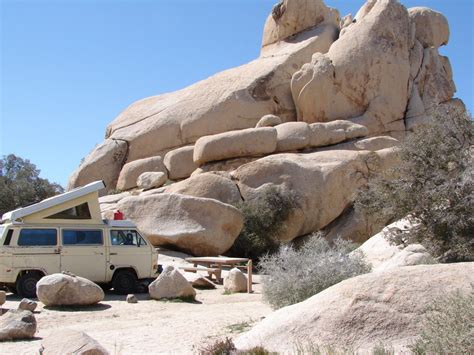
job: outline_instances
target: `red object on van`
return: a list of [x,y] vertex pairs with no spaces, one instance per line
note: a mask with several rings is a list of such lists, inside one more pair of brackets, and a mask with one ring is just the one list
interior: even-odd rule
[[124,215],[120,210],[116,210],[118,211],[114,212],[114,220],[124,220]]

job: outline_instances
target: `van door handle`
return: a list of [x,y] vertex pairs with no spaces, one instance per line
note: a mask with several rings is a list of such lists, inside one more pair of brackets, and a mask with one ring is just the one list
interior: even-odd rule
[[94,252],[95,255],[103,255],[103,253],[101,252]]
[[118,253],[110,253],[110,255],[118,255]]

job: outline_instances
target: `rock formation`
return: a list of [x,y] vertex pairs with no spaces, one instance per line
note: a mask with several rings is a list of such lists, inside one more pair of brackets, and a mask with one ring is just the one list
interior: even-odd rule
[[[104,216],[110,216],[116,208],[126,208],[126,218],[134,220],[156,245],[169,244],[192,253],[223,253],[239,232],[237,217],[228,231],[230,214],[216,211],[230,209],[221,207],[212,209],[213,223],[206,222],[196,213],[186,214],[185,223],[170,226],[169,210],[178,213],[174,204],[182,200],[208,198],[233,205],[256,196],[268,185],[276,185],[282,192],[295,194],[300,205],[291,215],[279,239],[288,240],[322,229],[362,242],[382,227],[351,212],[356,190],[368,182],[374,172],[382,172],[397,164],[396,148],[408,132],[423,128],[430,120],[430,114],[440,105],[446,108],[463,106],[461,101],[453,98],[455,88],[448,58],[439,55],[438,47],[449,43],[449,28],[446,18],[434,10],[419,7],[408,9],[395,0],[368,0],[354,17],[346,16],[341,20],[337,10],[327,7],[322,0],[283,0],[274,7],[265,24],[260,57],[245,65],[222,72],[179,91],[143,99],[131,105],[106,128],[106,140],[92,151],[70,178],[69,189],[100,179],[104,180],[109,190],[131,190],[136,196],[121,201],[113,198],[101,201]],[[162,172],[173,184],[143,192],[137,189],[137,177],[147,172]],[[145,212],[146,206],[155,208],[155,215],[139,216],[138,211]],[[195,246],[204,240],[206,246],[198,252]],[[189,225],[200,226],[195,232],[189,233]],[[215,237],[204,237],[212,231],[220,230]],[[213,204],[194,201],[195,206]]]

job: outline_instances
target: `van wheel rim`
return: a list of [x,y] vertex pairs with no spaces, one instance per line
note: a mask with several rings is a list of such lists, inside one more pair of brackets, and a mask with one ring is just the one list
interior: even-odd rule
[[24,292],[30,295],[36,293],[36,288],[37,280],[32,278],[27,278],[23,284],[23,288]]

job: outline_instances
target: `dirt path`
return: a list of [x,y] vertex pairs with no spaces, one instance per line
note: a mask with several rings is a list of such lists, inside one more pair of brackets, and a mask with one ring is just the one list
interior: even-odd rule
[[[119,296],[109,293],[99,306],[85,309],[59,310],[44,308],[40,302],[35,315],[38,325],[37,340],[0,343],[0,354],[38,354],[42,338],[54,333],[56,329],[65,327],[84,331],[101,343],[111,354],[185,354],[196,353],[204,344],[212,342],[219,338],[235,336],[271,312],[270,307],[262,302],[260,279],[257,275],[254,279],[254,293],[250,294],[245,293],[226,295],[221,285],[216,290],[197,290],[196,303],[172,302],[150,300],[148,294],[137,295],[139,300],[138,304],[129,304],[125,302],[125,296]],[[16,310],[20,299],[9,293],[3,308]],[[167,264],[181,264],[181,254],[177,259],[174,255],[167,260],[161,259]]]

